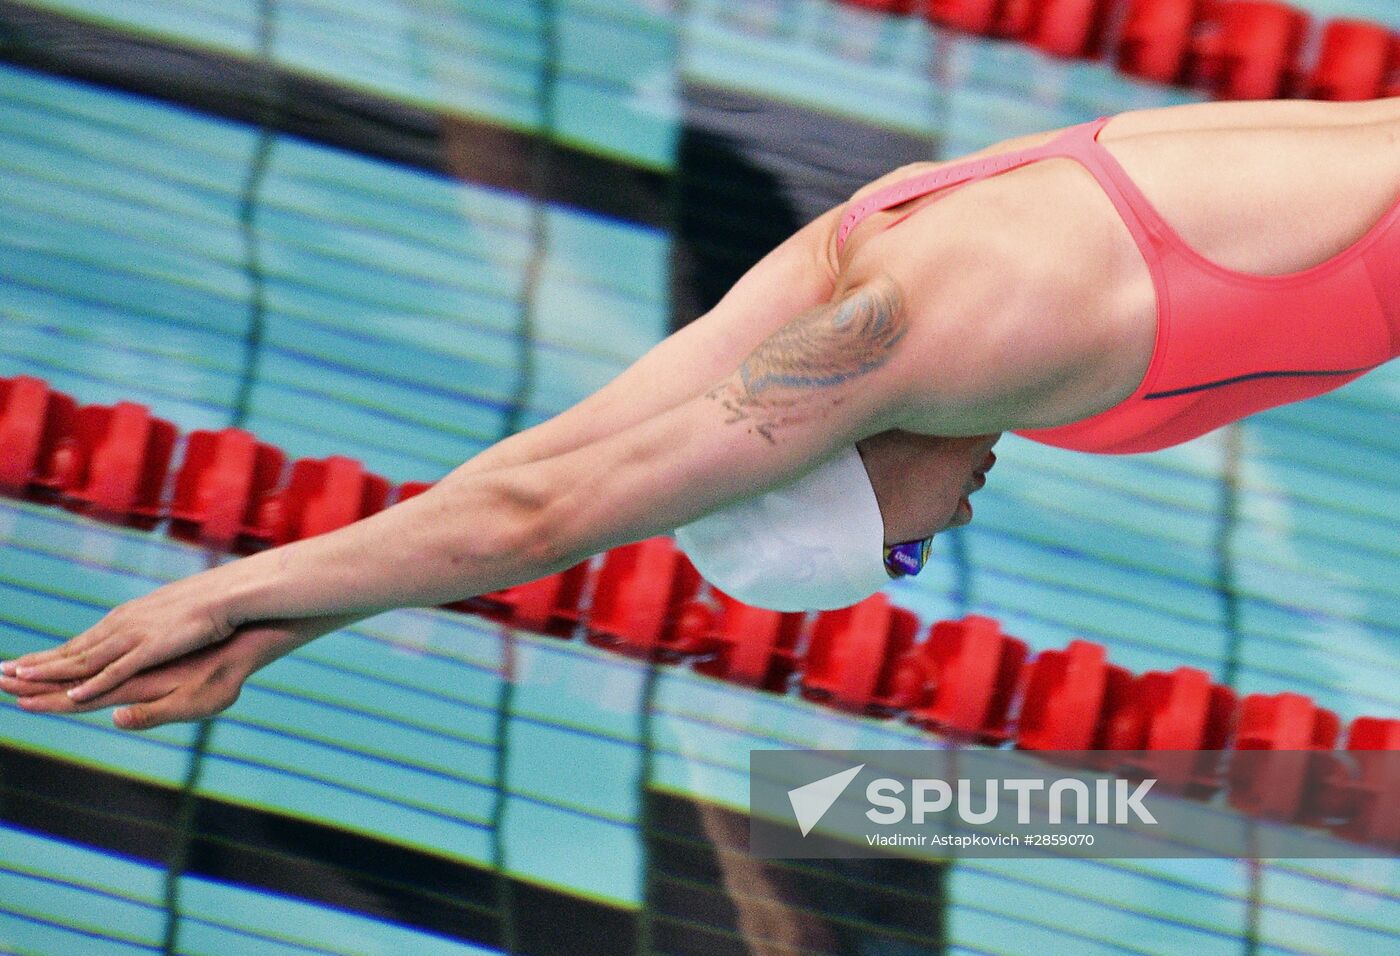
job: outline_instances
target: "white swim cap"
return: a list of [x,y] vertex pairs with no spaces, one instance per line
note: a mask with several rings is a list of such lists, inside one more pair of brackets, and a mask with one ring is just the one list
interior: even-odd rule
[[851,606],[877,592],[890,581],[883,559],[884,530],[877,499],[858,451],[852,446],[810,473],[769,492],[738,502],[676,530],[676,541],[705,579],[741,603],[779,611],[826,610]]

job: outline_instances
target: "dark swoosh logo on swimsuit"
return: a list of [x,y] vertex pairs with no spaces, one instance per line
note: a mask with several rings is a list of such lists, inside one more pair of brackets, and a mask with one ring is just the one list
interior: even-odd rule
[[1288,377],[1359,375],[1375,369],[1379,365],[1374,365],[1360,368],[1333,370],[1283,370],[1267,371],[1245,374],[1213,382],[1160,392],[1151,393],[1144,396],[1144,400],[1167,398],[1179,396],[1258,379]]

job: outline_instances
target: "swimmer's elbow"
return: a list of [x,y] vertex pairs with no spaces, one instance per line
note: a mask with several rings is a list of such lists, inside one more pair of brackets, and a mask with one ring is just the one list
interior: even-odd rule
[[440,484],[444,491],[454,495],[453,511],[461,516],[462,523],[452,535],[452,563],[489,571],[497,569],[507,576],[515,576],[515,572],[536,576],[548,573],[565,557],[566,544],[550,525],[553,497],[548,488],[532,477],[529,468],[516,466],[449,477]]
[[[635,457],[653,461],[636,442],[613,442],[600,443],[563,455],[536,462],[473,473],[456,472],[439,484],[454,496],[449,507],[454,515],[452,563],[479,569],[490,579],[532,580],[569,567],[622,541],[634,520],[618,475],[635,473]],[[605,482],[597,479],[602,474],[612,476]]]

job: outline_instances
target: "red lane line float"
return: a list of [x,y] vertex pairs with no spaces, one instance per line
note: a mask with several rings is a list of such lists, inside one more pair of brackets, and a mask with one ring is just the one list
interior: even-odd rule
[[806,614],[766,610],[746,605],[715,589],[708,603],[691,601],[682,609],[679,640],[706,656],[693,664],[696,671],[732,683],[776,693],[785,693],[800,663],[798,650],[806,622]]
[[942,732],[949,736],[997,746],[1010,738],[1009,713],[1021,670],[1028,654],[1025,642],[1003,633],[997,620],[973,614],[960,620],[938,622],[933,626],[926,641],[912,649],[903,659],[898,679],[908,701],[907,719],[916,724]]
[[1392,851],[1400,850],[1400,720],[1364,717],[1355,719],[1349,729],[1345,759],[1336,759],[1327,764],[1321,794],[1302,822],[1312,826],[1324,826],[1341,837],[1382,847]]
[[1344,794],[1349,819],[1333,829],[1341,836],[1400,851],[1400,720],[1362,717],[1353,721],[1348,732],[1347,751],[1357,761],[1358,777],[1345,785]]
[[1391,719],[1372,717],[1359,717],[1354,720],[1349,728],[1347,748],[1352,750],[1400,752],[1400,719]]
[[1307,750],[1333,747],[1341,727],[1336,713],[1320,707],[1307,696],[1290,692],[1274,695],[1252,694],[1245,697],[1241,705],[1234,747],[1239,750]]
[[1106,749],[1129,750],[1218,750],[1224,748],[1228,742],[1235,705],[1235,694],[1230,688],[1214,683],[1206,672],[1197,668],[1181,667],[1171,672],[1153,671],[1136,677],[1123,705],[1109,714],[1104,739]]
[[46,382],[30,376],[21,376],[11,379],[0,379],[0,494],[34,500],[48,500],[72,487],[78,480],[77,404],[70,396],[51,390]]
[[150,530],[163,518],[161,497],[177,436],[173,423],[152,416],[148,407],[129,402],[121,402],[114,406],[84,406],[77,411],[77,479],[63,494],[62,503],[66,508],[111,522]]
[[302,459],[293,464],[289,481],[285,487],[266,496],[258,504],[256,525],[250,529],[249,538],[258,544],[276,546],[335,530],[382,510],[386,503],[390,485],[386,479],[367,472],[361,463],[345,456],[332,456],[322,460]]
[[1328,23],[1322,34],[1318,58],[1304,88],[1305,95],[1321,100],[1348,101],[1372,99],[1385,95],[1400,64],[1400,37],[1380,26],[1362,21],[1342,19]]
[[1026,670],[1024,693],[1016,728],[1016,747],[1028,750],[1090,750],[1103,748],[1108,714],[1124,708],[1132,681],[1131,675],[1125,668],[1108,663],[1106,649],[1097,643],[1075,639],[1063,650],[1047,650],[1038,654]]
[[910,690],[907,679],[900,679],[899,664],[912,647],[919,628],[917,616],[904,609],[892,606],[884,594],[878,593],[849,608],[822,612],[817,618],[803,665],[801,692],[804,697],[843,711],[888,717],[907,704]]
[[682,616],[682,609],[696,597],[702,583],[699,573],[669,537],[656,537],[611,550],[605,557],[599,572],[588,625],[588,641],[629,656],[672,661],[699,652],[692,635],[677,626]]
[[1296,79],[1298,58],[1309,30],[1310,20],[1304,13],[1284,4],[1257,0],[1236,0],[1228,3],[1214,4],[1193,46],[1196,62],[1193,83],[1210,91],[1218,100],[1251,100],[1275,98],[1285,94]]
[[258,504],[278,487],[285,465],[285,454],[276,447],[259,441],[252,433],[241,429],[228,428],[220,431],[196,431],[189,434],[183,461],[176,475],[175,488],[170,510],[170,533],[172,537],[226,550],[235,550],[246,547],[246,539],[256,528]]
[[589,562],[582,562],[570,569],[529,582],[448,606],[453,609],[468,611],[509,626],[562,638],[570,638],[582,618],[581,601],[589,576]]
[[1116,54],[1118,70],[1129,75],[1164,84],[1176,84],[1185,79],[1193,32],[1204,11],[1207,0],[1132,0],[1118,41]]
[[927,10],[929,19],[948,28],[984,36],[1014,36],[1013,14],[1023,5],[1012,0],[929,0]]
[[1029,21],[1024,37],[1028,43],[1044,52],[1063,57],[1084,58],[1097,58],[1103,54],[1109,15],[1114,5],[1110,0],[1041,0],[1029,5]]
[[1284,95],[1299,69],[1298,62],[1311,22],[1305,14],[1287,5],[1266,0],[1132,0],[1116,47],[1117,67],[1126,74],[1165,84],[1187,84],[1202,87],[1220,99],[1259,99]]
[[[1239,709],[1237,730],[1230,762],[1228,799],[1231,806],[1245,813],[1283,822],[1300,822],[1323,815],[1326,810],[1307,801],[1307,795],[1321,792],[1320,780],[1336,773],[1328,754],[1336,744],[1341,724],[1335,712],[1319,707],[1312,699],[1298,693],[1282,693],[1275,695],[1253,694],[1245,697]],[[1319,760],[1300,759],[1294,754],[1275,754],[1279,751],[1318,751]],[[1276,755],[1282,759],[1268,759]]]
[[1204,670],[1182,666],[1171,672],[1153,671],[1135,677],[1121,705],[1106,714],[1102,745],[1106,751],[1149,751],[1126,765],[1102,766],[1138,776],[1157,778],[1160,789],[1197,799],[1207,799],[1223,785],[1220,756],[1229,741],[1237,698],[1230,688],[1214,683]]
[[395,494],[395,503],[411,499],[433,487],[433,483],[429,482],[415,481],[409,481],[399,485]]

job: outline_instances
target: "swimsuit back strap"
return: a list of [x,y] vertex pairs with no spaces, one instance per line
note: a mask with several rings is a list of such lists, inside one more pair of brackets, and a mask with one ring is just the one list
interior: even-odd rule
[[837,235],[838,250],[842,248],[851,231],[868,216],[945,188],[996,175],[1040,159],[1070,154],[1077,155],[1083,152],[1083,148],[1075,150],[1074,145],[1087,130],[1090,140],[1107,120],[1106,116],[1092,123],[1068,128],[1052,140],[1037,146],[947,165],[924,174],[905,179],[873,192],[848,207],[842,218]]

